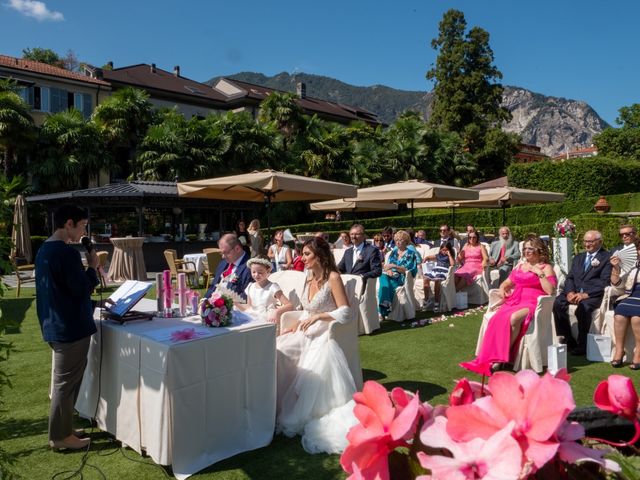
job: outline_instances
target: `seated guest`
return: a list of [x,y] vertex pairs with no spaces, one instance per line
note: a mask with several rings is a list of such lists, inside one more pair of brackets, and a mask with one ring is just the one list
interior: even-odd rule
[[427,309],[428,299],[430,295],[430,282],[434,280],[434,312],[438,312],[440,300],[440,292],[441,282],[446,280],[450,267],[456,264],[454,258],[455,254],[453,248],[449,242],[441,244],[439,252],[435,255],[426,256],[424,262],[435,260],[436,264],[429,272],[425,273],[423,277],[424,285],[424,298],[423,309]]
[[[614,255],[609,259],[612,266],[611,277],[611,283],[615,290],[615,294],[620,295],[616,303],[614,310],[615,353],[611,364],[615,369],[623,366],[624,347],[627,330],[630,323],[635,340],[635,347],[633,357],[629,368],[633,370],[640,370],[640,261],[637,262],[635,267],[625,275],[621,276],[620,258]],[[633,245],[637,249],[638,257],[640,259],[640,239],[636,239]]]
[[414,238],[414,244],[418,245],[422,244],[426,245],[431,246],[430,242],[426,239],[426,231],[422,229],[417,231]]
[[305,267],[302,258],[302,243],[296,242],[293,253],[293,257],[292,270],[300,271],[304,271]]
[[235,307],[247,313],[256,319],[261,321],[279,324],[281,314],[294,308],[278,284],[271,282],[268,278],[272,268],[271,261],[265,257],[256,257],[247,260],[247,267],[250,269],[253,282],[249,283],[245,291],[247,299],[247,303],[236,303]]
[[489,266],[499,269],[499,282],[501,283],[507,278],[514,266],[520,258],[520,251],[518,242],[514,241],[513,237],[509,228],[504,226],[499,229],[499,240],[492,243],[490,247],[489,262]]
[[268,256],[274,264],[274,271],[286,270],[290,269],[293,261],[292,254],[290,247],[284,244],[284,230],[277,230],[274,234],[274,242],[270,247],[268,251]]
[[395,246],[391,251],[383,268],[383,273],[380,277],[379,282],[378,301],[380,313],[384,319],[389,313],[395,296],[395,291],[397,287],[404,285],[407,273],[410,273],[415,276],[417,272],[417,266],[419,262],[419,255],[414,248],[408,248],[411,240],[407,232],[403,230],[399,230],[394,237]]
[[339,272],[361,276],[363,280],[362,288],[364,292],[368,278],[378,278],[382,273],[382,269],[379,251],[373,245],[369,245],[365,240],[365,231],[363,226],[359,224],[354,224],[351,228],[349,232],[351,247],[346,250],[342,259],[337,266]]
[[477,232],[472,232],[467,236],[468,241],[459,254],[457,260],[462,266],[455,271],[455,283],[456,291],[459,291],[468,286],[472,285],[478,275],[482,274],[484,267],[488,265],[488,255],[484,246],[480,244]]
[[619,235],[622,241],[622,244],[615,247],[610,251],[611,254],[627,246],[633,245],[638,237],[637,236],[637,230],[635,226],[626,224],[619,227]]
[[351,247],[352,246],[349,232],[343,231],[344,232],[340,232],[338,240],[335,242],[334,247],[337,248],[342,248],[346,249]]
[[553,270],[549,262],[549,252],[543,241],[537,237],[531,237],[524,244],[524,253],[525,261],[517,265],[507,279],[500,285],[499,292],[503,299],[497,311],[490,319],[482,341],[478,355],[473,361],[460,363],[462,367],[482,375],[491,375],[493,365],[497,363],[513,363],[516,356],[521,338],[527,330],[530,322],[533,318],[539,296],[553,294],[557,283]]
[[394,236],[394,229],[389,226],[384,227],[381,233],[385,244],[385,256],[389,252],[395,247]]
[[[610,254],[602,246],[602,236],[600,232],[593,230],[585,232],[583,243],[586,251],[575,256],[562,289],[556,298],[553,309],[556,331],[557,335],[564,337],[565,342],[573,355],[582,355],[586,353],[587,338],[592,322],[592,313],[599,308],[603,297],[605,287],[610,284],[611,271]],[[568,309],[571,304],[576,305],[575,315],[578,321],[578,337],[577,341],[572,336]]]
[[242,245],[235,234],[224,234],[218,242],[218,245],[222,258],[216,269],[215,275],[204,297],[210,297],[218,286],[223,286],[239,294],[242,298],[246,298],[245,289],[252,280],[251,273],[246,264],[250,256],[245,253]]
[[384,264],[385,258],[385,243],[383,238],[381,234],[376,234],[373,238],[373,246],[377,248],[381,259],[381,264]]
[[460,244],[459,239],[455,238],[453,230],[446,224],[442,224],[439,228],[440,237],[432,242],[433,246],[440,246],[446,242],[450,242],[456,253],[460,252]]

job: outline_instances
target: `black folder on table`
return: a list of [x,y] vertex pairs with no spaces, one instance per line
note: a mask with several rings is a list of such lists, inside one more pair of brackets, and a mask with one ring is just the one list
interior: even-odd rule
[[132,309],[145,295],[154,284],[150,282],[144,282],[131,280],[127,280],[114,292],[104,302],[104,306],[103,317],[121,323],[133,320],[150,320],[153,316],[151,313],[137,312]]

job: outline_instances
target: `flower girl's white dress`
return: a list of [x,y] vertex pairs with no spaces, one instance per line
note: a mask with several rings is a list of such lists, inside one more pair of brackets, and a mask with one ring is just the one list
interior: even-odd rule
[[257,283],[252,282],[246,287],[245,292],[248,298],[251,302],[251,307],[244,312],[250,315],[254,318],[263,321],[272,321],[275,317],[276,302],[277,302],[275,295],[282,290],[277,283],[269,282],[267,284],[264,288],[259,286]]
[[[351,398],[356,390],[354,381],[344,354],[334,339],[329,338],[329,321],[316,321],[306,332],[298,331],[279,336],[277,340],[277,357],[278,397],[277,430],[288,436],[301,434],[303,447],[308,453],[341,453],[347,445],[346,435],[348,431],[357,421],[352,413],[354,404]],[[349,321],[351,312],[348,306],[337,308],[327,281],[316,294],[312,300],[308,301],[307,282],[301,300],[304,311],[301,320],[315,313],[329,313],[339,322]]]

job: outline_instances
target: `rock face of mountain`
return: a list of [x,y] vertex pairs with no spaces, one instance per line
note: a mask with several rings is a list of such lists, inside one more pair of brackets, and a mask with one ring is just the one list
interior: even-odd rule
[[[538,145],[546,155],[554,156],[566,151],[591,145],[593,136],[609,126],[587,103],[580,101],[542,95],[522,88],[506,86],[503,97],[503,104],[512,114],[512,120],[502,127],[507,131],[519,134],[524,143]],[[292,75],[285,72],[269,77],[259,73],[243,72],[228,77],[280,90],[295,92],[297,82],[305,82],[308,96],[364,108],[376,113],[381,121],[388,124],[393,122],[400,114],[408,110],[419,111],[428,119],[432,97],[430,92],[400,90],[380,85],[365,87],[350,85],[329,77],[300,73]],[[206,83],[214,84],[220,77],[216,77]]]

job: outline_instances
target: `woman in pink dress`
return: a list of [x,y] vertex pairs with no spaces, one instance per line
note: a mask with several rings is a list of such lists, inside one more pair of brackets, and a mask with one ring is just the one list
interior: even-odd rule
[[525,241],[523,249],[525,261],[517,265],[507,279],[500,285],[499,292],[503,299],[498,310],[490,319],[486,329],[478,355],[473,361],[459,364],[464,368],[482,375],[490,376],[492,372],[492,366],[496,363],[512,363],[517,352],[520,340],[526,331],[533,316],[539,295],[552,295],[556,288],[557,281],[552,268],[548,263],[549,259],[549,253],[545,243],[538,237],[531,237]]
[[477,232],[470,232],[467,238],[468,240],[458,256],[458,261],[463,265],[455,271],[455,286],[457,292],[468,286],[473,284],[475,277],[483,272],[483,268],[488,264],[488,255],[485,248],[479,241],[479,237]]

